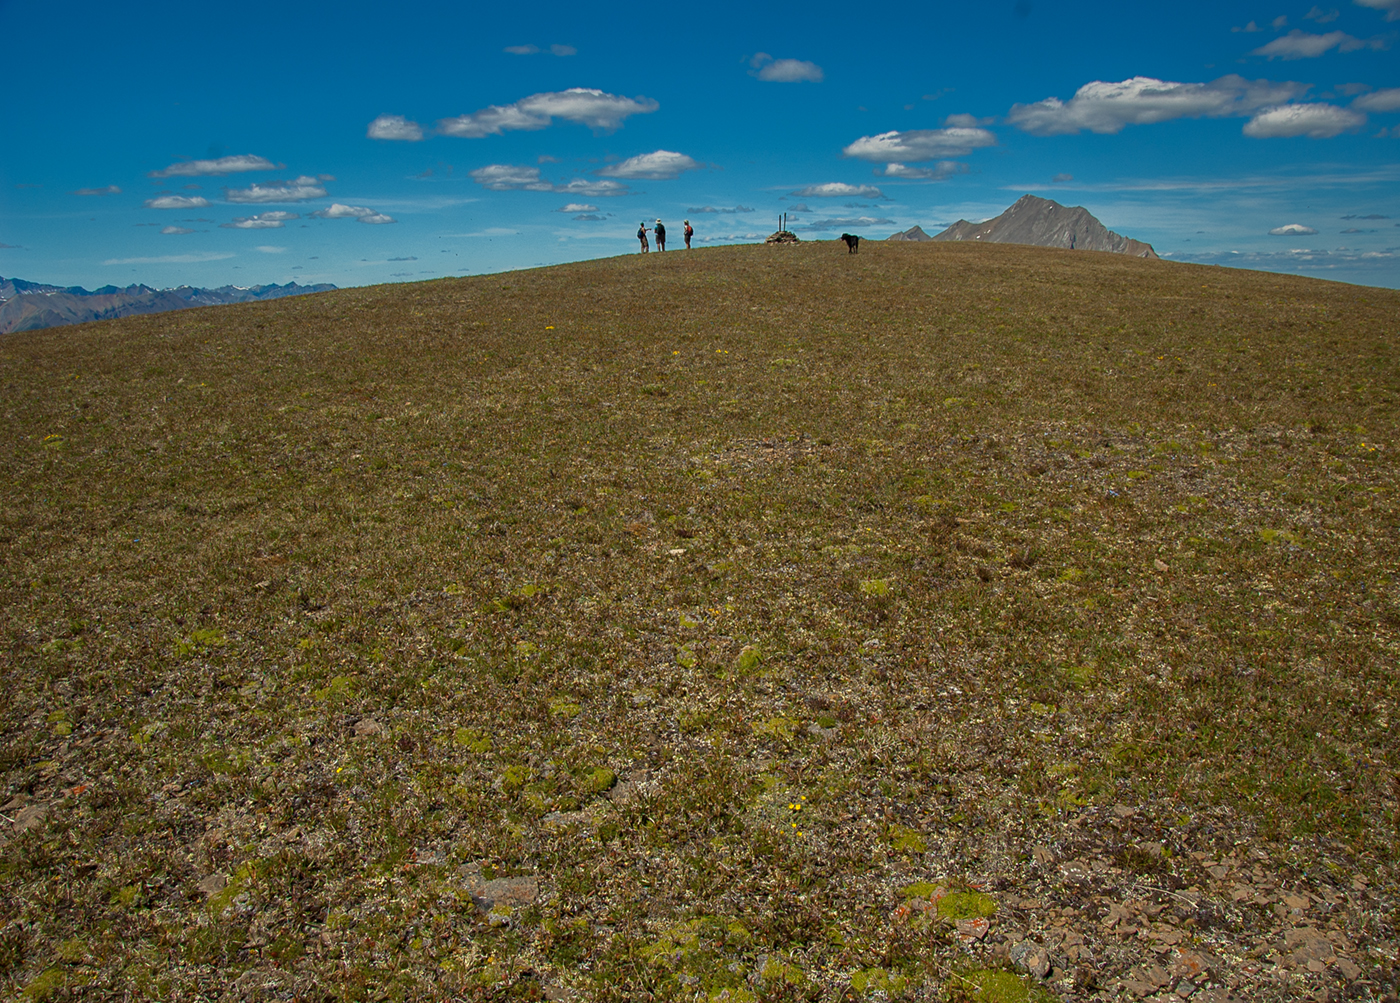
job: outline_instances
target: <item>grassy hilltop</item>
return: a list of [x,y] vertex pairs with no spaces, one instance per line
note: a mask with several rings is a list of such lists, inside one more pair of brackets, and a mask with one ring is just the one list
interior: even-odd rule
[[135,318],[0,338],[0,883],[0,987],[29,999],[1110,1000],[1182,992],[1197,1000],[1377,999],[1397,991],[1400,572],[1400,292],[1258,273],[1026,247],[867,243],[858,257],[824,244],[719,247]]

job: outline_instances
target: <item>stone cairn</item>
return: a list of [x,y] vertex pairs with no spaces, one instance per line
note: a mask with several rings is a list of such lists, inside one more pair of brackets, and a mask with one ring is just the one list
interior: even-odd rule
[[797,235],[787,229],[787,213],[782,213],[779,217],[779,229],[765,239],[765,244],[793,244],[801,242]]

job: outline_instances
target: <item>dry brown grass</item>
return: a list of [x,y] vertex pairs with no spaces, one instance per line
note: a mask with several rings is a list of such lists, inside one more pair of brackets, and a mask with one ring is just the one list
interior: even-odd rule
[[[1191,950],[1214,962],[1195,982],[1263,1001],[1329,990],[1368,1000],[1395,991],[1397,858],[1397,537],[1398,293],[1290,277],[1013,246],[802,244],[637,256],[493,276],[364,289],[7,336],[0,344],[1,766],[9,829],[0,856],[0,981],[31,998],[415,998],[736,999],[967,998],[1022,938],[1050,948],[1056,993],[1108,1000]],[[964,947],[933,897],[977,886],[997,902],[989,937]],[[1334,956],[1313,973],[1288,930],[1333,933]],[[531,877],[490,917],[476,904],[508,877]]]

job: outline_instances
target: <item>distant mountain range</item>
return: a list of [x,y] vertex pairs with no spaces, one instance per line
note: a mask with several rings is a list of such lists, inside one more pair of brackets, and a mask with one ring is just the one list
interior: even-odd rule
[[0,276],[0,334],[43,329],[56,326],[212,305],[271,299],[337,289],[332,284],[299,285],[295,282],[247,287],[225,286],[213,289],[184,286],[160,291],[144,285],[133,285],[123,288],[108,285],[92,291],[79,287],[60,287]]
[[979,224],[961,220],[931,238],[918,227],[892,236],[888,240],[977,241],[988,243],[1009,243],[1061,248],[1104,251],[1154,259],[1158,257],[1151,245],[1118,234],[1109,230],[1083,207],[1065,207],[1056,202],[1026,194],[999,216]]

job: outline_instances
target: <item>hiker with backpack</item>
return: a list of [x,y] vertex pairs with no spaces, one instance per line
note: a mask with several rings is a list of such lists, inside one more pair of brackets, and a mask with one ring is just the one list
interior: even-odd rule
[[688,219],[684,221],[684,228],[683,232],[686,249],[691,249],[691,241],[694,231]]
[[644,221],[639,225],[639,229],[637,232],[637,236],[640,242],[640,253],[646,253],[650,251],[645,222]]
[[657,218],[654,230],[658,251],[664,252],[665,248],[665,228],[660,218]]

